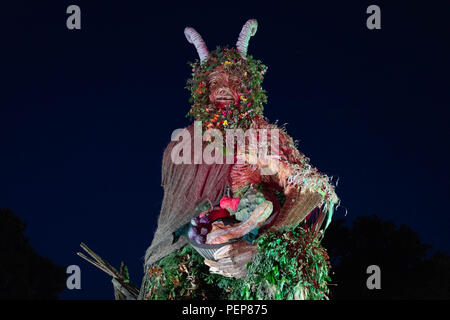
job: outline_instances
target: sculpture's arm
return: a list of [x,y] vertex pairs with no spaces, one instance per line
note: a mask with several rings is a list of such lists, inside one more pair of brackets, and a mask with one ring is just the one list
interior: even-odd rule
[[292,139],[285,131],[279,130],[279,146],[274,150],[277,157],[269,157],[265,159],[260,159],[258,164],[261,170],[271,171],[275,174],[263,176],[263,180],[277,183],[282,189],[286,198],[285,202],[278,215],[272,228],[279,229],[289,226],[294,226],[301,222],[315,208],[323,208],[325,211],[339,201],[329,177],[321,173],[309,163],[309,159],[299,152]]
[[[277,216],[274,223],[271,228],[276,229],[281,229],[287,226],[294,226],[301,222],[313,209],[323,206],[327,207],[337,203],[338,199],[334,191],[334,187],[330,184],[327,176],[320,173],[313,167],[309,163],[309,159],[298,151],[292,139],[283,130],[279,130],[280,135],[279,146],[276,150],[273,150],[278,157],[269,157],[265,159],[258,158],[258,166],[261,172],[274,172],[270,175],[262,175],[262,180],[264,181],[278,184],[282,189],[286,197],[284,204]],[[252,260],[257,251],[256,245],[249,244],[243,241],[239,241],[228,245],[216,252],[218,261],[204,260],[209,267],[211,272],[234,277],[245,277],[247,263]],[[257,214],[255,211],[252,215]]]

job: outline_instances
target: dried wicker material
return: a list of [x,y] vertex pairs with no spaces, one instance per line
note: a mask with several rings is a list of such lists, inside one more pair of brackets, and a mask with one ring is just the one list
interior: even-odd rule
[[[172,162],[171,155],[172,149],[179,142],[173,141],[167,147],[164,153],[162,167],[162,185],[164,189],[164,196],[158,221],[158,226],[151,245],[147,250],[145,258],[145,265],[148,266],[174,251],[184,246],[187,242],[187,238],[181,237],[177,242],[173,243],[173,232],[189,222],[192,218],[199,213],[194,210],[199,201],[208,199],[213,202],[217,202],[224,193],[226,187],[229,183],[229,175],[232,165],[224,164],[214,164],[210,165],[204,164],[181,164],[177,165]],[[192,146],[194,145],[193,124],[187,128],[191,134]],[[192,158],[193,160],[194,148],[191,148]]]
[[235,164],[232,169],[230,173],[231,181],[231,190],[234,194],[245,187],[251,184],[255,184],[261,182],[261,177],[259,169],[256,166],[248,164]]
[[193,241],[189,241],[190,245],[192,245],[196,251],[206,259],[214,261],[216,260],[214,257],[215,252],[216,252],[221,248],[231,243],[232,243],[232,241],[224,243],[218,244],[200,244]]
[[286,200],[272,227],[274,229],[283,229],[287,227],[294,227],[304,220],[309,213],[310,213],[316,208],[321,206],[323,200],[323,196],[316,192],[308,191],[301,192],[294,188],[291,193],[286,196]]

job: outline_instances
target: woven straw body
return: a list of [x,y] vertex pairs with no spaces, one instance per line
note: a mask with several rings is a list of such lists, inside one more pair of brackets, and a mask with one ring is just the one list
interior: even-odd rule
[[[158,221],[158,226],[151,245],[146,252],[145,264],[150,265],[174,251],[182,247],[188,242],[186,237],[181,237],[177,242],[173,243],[173,232],[188,222],[200,213],[195,211],[196,206],[200,201],[209,200],[213,203],[218,202],[225,192],[227,185],[233,190],[261,181],[267,185],[277,185],[279,190],[284,188],[286,199],[282,208],[278,210],[279,206],[276,200],[267,195],[266,198],[274,203],[274,208],[277,214],[270,228],[275,229],[284,229],[288,227],[294,227],[304,220],[313,209],[326,205],[328,199],[337,204],[338,199],[327,176],[320,173],[309,164],[309,159],[298,151],[292,139],[287,133],[280,129],[280,135],[279,152],[284,163],[294,168],[289,181],[280,181],[280,176],[260,176],[253,166],[226,164],[225,158],[222,164],[183,164],[177,165],[172,162],[171,157],[172,148],[179,142],[170,142],[164,153],[162,169],[162,185],[164,189],[164,197]],[[278,129],[277,125],[272,125],[261,118],[256,118],[253,125],[254,129]],[[193,147],[193,125],[187,128],[191,135]],[[209,252],[206,247],[204,254],[209,256],[213,251]],[[194,148],[191,149],[193,159]],[[286,186],[290,186],[287,192]]]

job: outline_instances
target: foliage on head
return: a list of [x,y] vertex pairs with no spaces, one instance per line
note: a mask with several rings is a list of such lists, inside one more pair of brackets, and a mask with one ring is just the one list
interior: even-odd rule
[[[245,24],[239,36],[236,48],[219,47],[210,53],[200,35],[193,28],[185,28],[185,35],[189,42],[194,44],[197,49],[200,59],[189,63],[192,68],[192,78],[188,80],[186,88],[191,92],[190,102],[191,108],[187,116],[202,122],[205,128],[231,129],[236,128],[248,128],[254,117],[262,116],[263,110],[263,104],[267,102],[266,92],[262,89],[261,84],[267,68],[261,61],[247,55],[247,48],[250,37],[255,34],[257,27],[257,20],[251,19]],[[224,89],[233,99],[229,99],[224,103],[219,103],[214,98],[215,93],[212,89],[211,77],[220,73],[229,80]]]

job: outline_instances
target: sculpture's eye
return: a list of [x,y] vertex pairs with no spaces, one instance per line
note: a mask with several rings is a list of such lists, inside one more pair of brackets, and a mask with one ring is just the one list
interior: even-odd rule
[[209,79],[209,86],[211,87],[215,87],[218,83],[217,79],[215,78],[217,77],[213,77]]
[[231,77],[230,80],[230,84],[235,87],[239,86],[240,84],[240,79],[236,77]]

